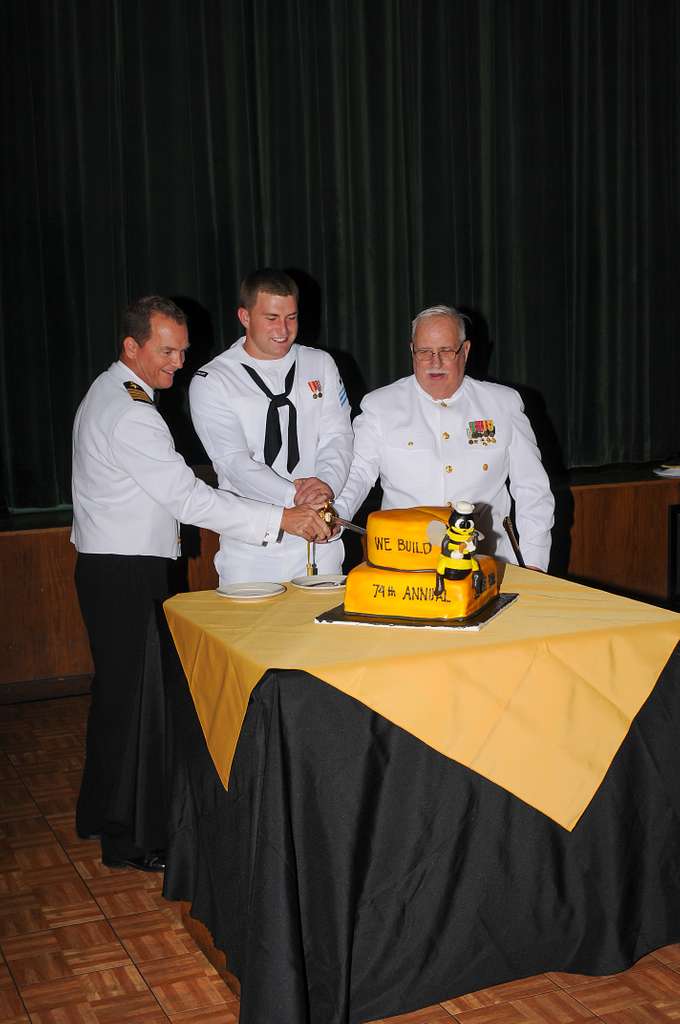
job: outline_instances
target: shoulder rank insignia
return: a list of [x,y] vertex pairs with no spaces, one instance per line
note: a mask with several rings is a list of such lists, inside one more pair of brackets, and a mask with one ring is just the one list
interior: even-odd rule
[[469,445],[487,445],[496,443],[496,439],[495,435],[496,431],[495,425],[493,419],[485,419],[483,420],[469,421],[466,428],[467,437]]
[[311,380],[307,382],[309,387],[312,392],[313,399],[322,398],[323,396],[322,390],[321,388],[321,384],[319,380]]
[[123,385],[132,399],[136,401],[144,402],[150,404],[154,404],[152,398],[150,398],[146,391],[137,383],[133,381],[126,381]]

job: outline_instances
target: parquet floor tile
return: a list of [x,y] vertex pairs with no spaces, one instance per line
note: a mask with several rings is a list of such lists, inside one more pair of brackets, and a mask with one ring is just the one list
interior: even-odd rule
[[91,1000],[95,1002],[111,1001],[116,999],[148,992],[148,990],[138,969],[131,962],[119,967],[86,975],[83,980]]
[[30,724],[24,721],[19,721],[9,726],[4,726],[0,730],[0,750],[7,755],[12,764],[12,754],[19,753],[28,750],[40,748],[40,741]]
[[19,985],[26,985],[56,978],[73,976],[127,965],[132,961],[107,921],[102,919],[84,924],[67,926],[28,936],[22,936],[4,941],[0,947],[14,978]]
[[[37,737],[33,732],[30,737],[22,736],[13,738],[11,746],[7,751],[7,756],[10,762],[21,771],[24,762],[38,765],[41,761],[52,762],[63,755],[68,756],[74,752],[84,754],[84,747],[82,736],[78,733],[74,731]],[[0,741],[0,750],[2,745]]]
[[168,1014],[169,1020],[176,1024],[238,1024],[239,1016],[239,1007],[238,1000],[234,1000],[232,1004],[216,1007],[203,1007],[191,1010]]
[[639,964],[625,972],[582,987],[571,989],[571,995],[601,1017],[631,1006],[648,1003],[680,1001],[680,975],[671,968],[656,961],[647,960],[644,964]]
[[[55,764],[51,769],[49,765],[42,765],[27,772],[22,772],[22,777],[27,789],[33,798],[37,800],[52,796],[59,796],[63,794],[74,794],[77,798],[82,774],[82,765],[76,764],[75,769],[68,770],[66,764],[59,767]],[[72,763],[73,759],[71,755],[67,760]]]
[[233,1003],[233,998],[217,972],[201,953],[195,951],[188,954],[140,964],[139,970],[164,1010],[172,1012]]
[[23,1003],[7,967],[0,963],[0,1024],[29,1024],[29,1018],[25,1011]]
[[57,979],[72,975],[60,948],[58,938],[54,931],[45,931],[26,936],[20,936],[4,941],[2,945],[3,953],[17,983],[24,986]]
[[0,789],[0,822],[10,819],[35,816],[37,808],[35,803],[23,782],[5,782]]
[[74,813],[49,815],[47,819],[52,838],[59,843],[75,867],[79,870],[77,862],[82,859],[93,858],[99,862],[100,851],[99,842],[95,840],[83,840],[76,834],[75,826]]
[[17,771],[5,756],[1,756],[0,759],[0,781],[5,782],[11,780],[17,780],[19,777]]
[[26,871],[22,874],[40,904],[41,911],[49,927],[79,924],[101,918],[102,911],[72,865],[68,864],[63,866]]
[[12,870],[0,869],[0,900],[5,896],[18,895],[29,892],[24,880],[22,871],[16,870]]
[[461,1024],[574,1024],[578,1022],[593,1021],[597,1019],[592,1012],[565,992],[557,990],[518,1000],[498,1003],[492,1006],[457,1013],[454,1018]]
[[9,818],[0,823],[0,844],[5,844],[12,849],[19,849],[25,846],[29,846],[53,841],[54,836],[52,830],[44,817],[37,814],[37,809],[34,809],[34,817],[15,819]]
[[60,770],[81,770],[84,762],[84,754],[80,738],[73,735],[66,734],[67,743],[61,738],[62,747],[59,751],[36,748],[30,750],[11,753],[6,756],[15,770],[20,770],[24,776],[53,768]]
[[533,977],[521,979],[485,989],[441,1003],[451,1014],[459,1014],[468,1010],[474,1010],[492,1006],[496,1004],[519,1000],[541,993],[554,992],[556,987],[546,975],[541,975]]
[[680,1020],[680,1002],[676,1001],[670,1003],[645,1003],[623,1009],[610,1014],[606,1014],[600,1018],[605,1024],[667,1024]]
[[667,946],[655,951],[653,955],[655,959],[664,964],[680,969],[680,943]]
[[[239,1001],[198,949],[182,924],[179,906],[162,899],[162,875],[104,868],[97,841],[82,840],[75,834],[74,813],[83,758],[88,697],[78,697],[0,707],[0,1024],[239,1024]],[[375,1024],[616,1024],[680,1024],[680,943],[653,952],[623,974],[601,977],[553,973],[518,980],[453,998],[443,1003],[379,1021]]]
[[76,803],[77,799],[77,790],[61,790],[53,794],[33,797],[35,804],[41,813],[46,817],[53,815],[75,814]]
[[436,1004],[416,1011],[371,1022],[371,1024],[454,1024],[455,1018],[445,1010],[441,1004]]
[[595,976],[576,974],[571,974],[560,972],[547,972],[545,976],[550,980],[558,987],[566,991],[569,991],[575,988],[583,988],[590,984],[601,982],[607,978],[612,977],[616,977],[616,975]]
[[142,993],[122,999],[103,1000],[93,1006],[97,1024],[167,1024],[168,1018],[155,1001],[150,993]]
[[195,952],[195,944],[182,925],[181,920],[162,911],[156,911],[112,920],[111,925],[131,958],[137,965],[152,961]]
[[32,872],[60,866],[68,866],[70,870],[72,866],[68,857],[62,847],[52,835],[49,840],[45,837],[45,841],[20,846],[16,845],[12,847],[12,860],[15,867],[25,872],[27,876]]
[[0,942],[6,938],[18,935],[47,930],[50,925],[43,914],[38,900],[32,892],[23,894],[4,896],[0,902]]
[[112,918],[152,911],[158,908],[157,890],[138,884],[137,873],[132,878],[132,871],[122,883],[117,880],[115,886],[106,887],[102,884],[110,879],[97,879],[90,882],[89,886],[99,906],[106,917]]
[[[133,876],[131,872],[106,867],[101,860],[99,840],[81,840],[76,837],[74,841],[70,858],[82,879],[92,891],[100,888],[104,895],[110,890],[115,892],[119,882],[123,879],[123,889],[127,885],[141,884],[147,876],[139,875]],[[100,880],[102,883],[101,888],[96,885]],[[108,879],[109,885],[104,884]]]
[[29,1013],[32,1024],[56,1024],[61,1021],[80,1024],[96,1024],[96,1018],[90,1007],[87,991],[81,978],[73,977],[54,981],[30,984],[20,989],[20,995]]

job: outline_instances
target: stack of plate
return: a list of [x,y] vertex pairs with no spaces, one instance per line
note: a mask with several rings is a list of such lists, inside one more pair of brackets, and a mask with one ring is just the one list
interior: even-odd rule
[[680,477],[680,460],[674,460],[662,464],[658,467],[654,467],[653,471],[657,476],[669,478],[676,478]]

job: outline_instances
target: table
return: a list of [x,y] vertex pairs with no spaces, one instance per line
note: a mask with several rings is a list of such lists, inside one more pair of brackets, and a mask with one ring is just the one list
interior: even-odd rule
[[[229,968],[241,980],[241,1024],[352,1024],[407,1011],[492,984],[549,970],[602,974],[624,969],[647,951],[680,938],[680,654],[672,654],[583,811],[563,826],[501,785],[433,747],[349,693],[296,666],[296,632],[290,629],[279,659],[251,689],[226,789],[210,754],[178,657],[168,645],[166,675],[171,713],[172,787],[166,896],[192,902],[192,913],[210,929],[217,947],[227,952]],[[640,648],[647,633],[677,629],[678,618],[653,608],[645,626],[648,606],[606,597]],[[546,579],[517,569],[508,580],[521,594],[516,606],[529,619]],[[566,601],[592,607],[601,593],[559,582]],[[533,623],[534,643],[544,650],[559,644],[559,622],[549,627]],[[188,675],[217,627],[196,625],[202,640],[192,652]],[[224,659],[237,667],[250,661],[236,638]],[[599,604],[602,649],[614,659],[616,644],[602,624],[605,604]],[[478,645],[505,657],[489,631],[478,635]],[[457,639],[451,659],[462,658],[470,642]],[[408,662],[414,687],[420,684],[418,660]],[[431,640],[422,641],[422,661],[431,658]],[[344,633],[348,663],[354,642]]]

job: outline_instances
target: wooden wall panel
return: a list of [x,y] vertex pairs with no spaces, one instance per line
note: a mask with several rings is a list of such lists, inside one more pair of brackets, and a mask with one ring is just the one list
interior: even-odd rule
[[87,637],[81,617],[73,580],[75,550],[69,541],[70,529],[66,527],[48,529],[0,532],[0,663],[0,683],[52,677],[88,674],[93,671]]
[[193,557],[189,557],[187,561],[187,573],[188,587],[189,591],[212,590],[218,586],[218,575],[213,562],[214,557],[219,548],[219,536],[211,530],[201,528],[199,532],[200,544],[200,550]]
[[[70,541],[70,526],[29,530],[0,532],[0,684],[61,677],[90,675],[93,669],[87,635],[80,613],[73,577],[76,553]],[[219,544],[218,536],[209,530],[200,530],[200,550],[187,559],[187,577],[189,590],[214,589],[217,585],[217,575],[212,561]]]
[[568,575],[618,589],[662,600],[668,599],[668,526],[669,506],[680,503],[680,479],[658,479],[639,482],[575,486],[571,488],[574,503]]

